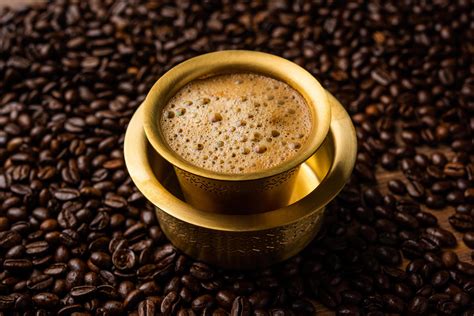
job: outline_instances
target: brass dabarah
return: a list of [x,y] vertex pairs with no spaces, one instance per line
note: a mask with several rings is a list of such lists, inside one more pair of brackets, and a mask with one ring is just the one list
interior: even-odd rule
[[[141,106],[134,115],[128,127],[125,138],[125,161],[131,177],[137,187],[149,201],[155,205],[157,214],[162,230],[174,245],[193,258],[230,269],[247,269],[263,267],[286,259],[296,254],[312,240],[319,230],[323,217],[325,205],[331,201],[343,187],[350,175],[356,159],[357,145],[355,131],[349,116],[340,103],[331,95],[323,90],[326,97],[330,116],[322,125],[328,127],[327,132],[323,134],[317,151],[310,154],[292,167],[296,168],[293,187],[286,205],[264,212],[244,210],[241,214],[232,214],[199,208],[186,201],[179,178],[174,171],[176,156],[166,158],[157,150],[144,127],[151,116],[146,104]],[[248,65],[244,68],[224,67],[220,70],[229,72],[246,71],[260,73],[286,82],[296,89],[306,98],[311,88],[297,85],[299,73],[288,71],[286,80],[263,70],[278,66],[274,64],[275,56],[258,52],[238,51],[225,51],[203,55],[199,57],[210,57],[195,66],[199,71],[199,76],[181,75],[185,77],[167,79],[171,91],[162,91],[163,97],[170,97],[183,85],[193,79],[218,73],[219,69],[207,68],[206,64],[218,59],[225,64],[226,59],[234,66],[241,57],[241,63]],[[267,65],[266,69],[252,63],[256,60]],[[190,67],[194,58],[186,62]]]

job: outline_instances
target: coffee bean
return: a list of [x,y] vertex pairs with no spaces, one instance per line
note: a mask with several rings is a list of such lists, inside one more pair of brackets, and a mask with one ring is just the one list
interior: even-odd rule
[[474,228],[474,219],[471,215],[455,213],[455,214],[449,217],[449,223],[456,229],[460,231],[464,231],[473,230]]
[[42,308],[52,309],[57,307],[59,304],[59,299],[57,295],[51,293],[43,292],[45,293],[40,293],[33,296],[32,298],[33,302],[37,307]]
[[233,316],[245,316],[243,315],[249,316],[251,312],[251,307],[249,302],[245,297],[239,296],[234,299],[233,305],[232,303],[231,313],[229,313]]
[[[250,303],[252,304],[253,308],[267,308],[271,301],[271,293],[267,291],[263,290],[260,291],[257,291],[253,293],[248,298]],[[297,296],[299,295],[295,295],[293,296]]]
[[375,252],[378,258],[385,263],[391,265],[397,265],[401,262],[401,258],[399,252],[395,249],[390,247],[382,246],[377,248],[376,247],[376,252]]
[[27,272],[32,269],[33,265],[31,261],[27,259],[6,259],[3,263],[3,268],[7,271],[11,272],[12,273],[22,273]]
[[117,283],[117,279],[115,275],[111,272],[107,270],[100,270],[98,274],[99,274],[99,278],[106,284],[111,284],[109,285],[115,286]]
[[236,296],[232,291],[226,290],[222,290],[216,293],[216,300],[219,305],[227,309],[230,309],[236,297]]
[[73,288],[73,287],[81,285],[82,281],[84,277],[84,272],[80,270],[76,270],[74,271],[70,271],[66,276],[66,284],[68,288]]
[[65,315],[80,314],[82,311],[83,313],[83,307],[79,304],[71,304],[73,305],[69,305],[65,306],[58,310],[58,315]]
[[395,194],[403,195],[406,191],[406,188],[403,182],[399,180],[390,180],[388,183],[388,187],[391,192]]
[[447,247],[453,247],[457,244],[456,239],[454,235],[450,232],[444,229],[436,227],[430,227],[426,229],[427,237],[430,237],[437,241],[439,241],[440,245]]
[[142,299],[144,299],[144,294],[141,290],[137,289],[135,289],[131,291],[126,296],[124,300],[124,308],[129,309],[135,308]]
[[422,296],[415,296],[410,302],[408,306],[408,312],[417,315],[425,314],[428,308],[428,299]]
[[181,281],[183,285],[192,291],[196,293],[200,292],[201,287],[197,279],[190,275],[185,275],[181,277]]
[[65,189],[60,189],[54,192],[54,197],[62,201],[67,201],[72,200],[78,198],[80,194],[78,190],[67,188],[63,188]]
[[196,278],[202,280],[207,280],[212,278],[214,274],[212,270],[206,265],[202,263],[195,263],[191,266],[190,270],[190,274]]
[[70,295],[74,298],[81,298],[90,297],[96,291],[96,287],[95,286],[87,285],[82,285],[84,286],[79,286],[73,287],[70,291]]
[[[177,315],[182,316],[195,316],[197,315],[192,309],[188,308],[183,308],[178,311]],[[208,315],[210,314],[206,312],[208,310],[204,310],[203,313],[203,315],[205,311],[207,316]],[[227,315],[227,312],[226,313]]]
[[180,298],[178,294],[176,292],[172,291],[167,294],[164,298],[161,304],[161,313],[165,314],[169,314],[173,313],[176,309],[180,302]]
[[416,217],[406,213],[400,212],[395,212],[393,217],[396,222],[405,227],[410,229],[414,229],[418,228],[419,224],[417,219],[416,218]]
[[[151,295],[155,293],[160,292],[160,286],[154,281],[148,281],[150,282],[146,282],[139,285],[138,288],[139,289],[147,296]],[[166,291],[163,292],[167,293]]]
[[156,314],[156,310],[155,303],[151,300],[147,299],[142,301],[138,304],[138,315],[141,316],[151,316]]
[[103,307],[102,307],[104,312],[108,314],[122,314],[124,310],[123,304],[121,302],[112,300],[104,303]]
[[35,276],[32,276],[27,282],[27,287],[31,290],[44,290],[51,287],[53,285],[54,281],[54,280],[51,276],[43,274],[39,274]]
[[22,238],[21,237],[17,232],[13,231],[2,231],[4,232],[0,232],[0,247],[6,249],[10,248],[21,243]]
[[384,304],[387,310],[398,313],[402,313],[403,312],[405,308],[405,304],[402,299],[394,295],[386,294],[387,295],[383,295],[383,298]]
[[193,310],[198,311],[208,308],[214,305],[214,300],[212,296],[208,294],[203,295],[199,296],[193,300],[191,305]]
[[425,192],[425,190],[421,183],[417,181],[409,181],[406,186],[407,193],[412,197],[416,199],[422,198],[424,196]]
[[446,284],[449,280],[450,276],[448,272],[443,270],[436,273],[435,273],[431,280],[431,284],[435,287],[442,287],[446,285]]
[[464,167],[465,166],[461,163],[455,162],[448,162],[444,167],[443,171],[447,176],[457,178],[463,176],[465,172]]
[[465,274],[470,276],[474,276],[474,265],[467,262],[459,262],[456,264],[456,268],[461,272]]
[[134,252],[130,250],[126,249],[119,249],[114,252],[114,253],[112,257],[112,261],[114,266],[118,269],[120,270],[124,270],[131,269],[135,265],[135,261],[136,261]]
[[13,306],[15,303],[15,299],[13,296],[9,296],[1,295],[0,298],[0,310],[8,310],[13,307]]
[[[474,232],[468,232],[464,234],[463,239],[464,242],[469,248],[474,249]],[[5,266],[5,263],[4,264]]]

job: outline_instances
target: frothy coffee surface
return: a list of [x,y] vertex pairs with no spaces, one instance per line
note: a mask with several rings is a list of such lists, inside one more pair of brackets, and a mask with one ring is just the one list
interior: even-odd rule
[[169,101],[164,108],[161,120],[161,128],[167,142],[172,149],[183,158],[195,165],[208,170],[225,173],[247,173],[265,170],[289,161],[296,156],[307,140],[312,127],[310,111],[306,102],[300,94],[286,83],[257,74],[226,74],[193,81],[182,88]]

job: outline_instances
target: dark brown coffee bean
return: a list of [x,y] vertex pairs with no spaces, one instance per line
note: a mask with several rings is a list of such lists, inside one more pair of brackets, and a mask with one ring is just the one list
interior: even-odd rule
[[391,265],[397,265],[401,262],[401,258],[399,252],[395,249],[390,247],[382,246],[377,248],[376,247],[376,252],[375,252],[378,258],[385,263]]
[[430,236],[436,240],[439,241],[440,245],[447,247],[453,247],[457,244],[456,239],[454,235],[450,232],[444,229],[436,227],[430,227],[426,229],[427,236]]
[[406,191],[406,188],[403,182],[399,180],[390,180],[388,183],[388,187],[391,192],[395,194],[403,195]]
[[27,259],[6,259],[3,263],[3,268],[7,271],[11,272],[12,273],[23,273],[27,272],[33,268],[33,265],[31,261]]
[[474,232],[468,232],[464,234],[463,239],[464,242],[469,248],[474,249]]
[[160,292],[161,290],[160,286],[154,281],[148,281],[150,282],[146,282],[139,285],[138,288],[139,289],[147,296]]
[[415,214],[415,217],[422,226],[428,226],[428,227],[432,226],[436,226],[437,222],[438,222],[437,217],[427,212],[422,212],[422,211]]
[[474,228],[474,219],[471,215],[455,213],[455,214],[449,217],[449,223],[456,229],[460,231],[466,231],[473,230]]
[[91,262],[99,268],[107,269],[111,267],[111,263],[112,264],[110,255],[104,252],[93,252],[92,254],[91,252],[90,258]]
[[449,280],[450,276],[448,272],[443,270],[442,271],[438,271],[438,272],[434,274],[431,280],[431,284],[435,287],[444,287],[447,283]]
[[414,229],[418,228],[419,224],[417,219],[416,218],[416,217],[406,213],[399,212],[395,212],[393,217],[396,222],[405,227],[409,229]]
[[125,270],[133,268],[135,264],[136,258],[135,260],[135,255],[133,251],[126,249],[118,249],[113,253],[112,260],[113,264],[117,269],[121,270]]
[[103,308],[104,312],[108,314],[122,314],[124,310],[123,304],[121,302],[112,300],[105,302],[105,303],[102,308]]
[[445,174],[450,177],[457,178],[463,176],[465,172],[464,168],[465,168],[463,164],[458,162],[450,162],[445,165],[443,170],[444,174]]
[[193,300],[191,305],[193,310],[198,311],[208,308],[214,305],[214,300],[212,296],[208,294],[203,295],[199,296]]
[[232,305],[231,312],[231,316],[249,316],[251,312],[251,307],[249,302],[245,297],[239,296],[237,297],[236,297]]
[[155,315],[157,311],[156,310],[155,303],[151,300],[147,299],[142,301],[138,304],[138,315],[141,316],[150,316]]
[[361,315],[361,311],[360,310],[357,306],[351,305],[342,305],[344,306],[340,306],[337,310],[337,315],[340,316],[346,315],[349,316],[356,316]]
[[144,294],[141,290],[137,289],[135,289],[130,292],[126,296],[124,300],[124,308],[128,309],[132,309],[136,307],[141,300],[144,299]]
[[108,299],[120,299],[120,295],[116,289],[112,286],[107,284],[101,284],[96,287],[96,292],[99,297],[102,297]]
[[196,278],[202,280],[207,280],[212,278],[214,274],[212,270],[205,264],[201,263],[195,263],[191,266],[190,270],[190,274]]
[[115,275],[111,272],[107,270],[100,270],[98,274],[99,274],[99,278],[105,283],[114,286],[117,284],[117,279]]
[[73,287],[81,285],[82,281],[84,277],[84,272],[79,270],[73,270],[75,271],[70,271],[66,276],[66,284],[68,288],[73,288]]
[[236,296],[232,291],[226,290],[222,290],[216,293],[216,300],[219,305],[227,309],[230,309],[236,297]]
[[27,282],[27,286],[30,290],[41,291],[49,288],[53,285],[54,281],[54,280],[51,276],[43,274],[38,274],[40,275],[32,276]]
[[83,298],[92,296],[96,290],[96,288],[95,286],[87,285],[82,285],[84,286],[79,286],[73,287],[70,291],[70,295],[74,298]]
[[427,206],[433,209],[439,209],[443,208],[446,204],[446,202],[443,198],[442,196],[428,193],[426,197],[425,202]]
[[416,199],[422,198],[425,194],[425,190],[422,184],[417,181],[409,181],[406,186],[407,193],[412,197]]
[[168,315],[173,313],[177,308],[180,302],[180,298],[178,294],[176,292],[172,291],[167,294],[164,298],[161,304],[161,313]]
[[21,243],[22,238],[21,237],[16,231],[2,231],[4,232],[0,232],[0,247],[6,249],[10,248]]
[[422,296],[415,296],[410,302],[408,306],[408,312],[415,315],[419,315],[423,314],[427,311],[428,307],[428,299]]
[[9,296],[1,295],[0,298],[0,310],[4,311],[7,310],[11,309],[15,303],[15,299],[13,296]]
[[383,295],[383,298],[384,304],[387,310],[398,313],[402,313],[403,312],[405,308],[405,304],[402,299],[394,295],[386,294],[387,295]]
[[267,291],[263,290],[261,290],[253,293],[248,298],[250,303],[252,304],[253,308],[266,308],[271,302],[271,293]]
[[33,302],[37,307],[41,308],[52,309],[58,306],[59,304],[59,298],[55,294],[44,292],[45,293],[40,293],[33,296],[32,298]]
[[458,257],[456,253],[448,250],[443,252],[441,258],[445,267],[447,268],[451,268],[455,266],[458,261]]
[[459,262],[456,264],[456,268],[461,272],[465,274],[470,276],[474,276],[474,265],[467,262]]
[[190,275],[185,275],[181,277],[181,280],[182,284],[192,291],[196,293],[197,293],[200,291],[201,287],[197,279]]
[[25,312],[31,310],[33,305],[31,296],[27,294],[23,294],[15,293],[16,298],[14,307],[17,311],[21,311]]
[[83,313],[83,306],[82,306],[79,304],[71,304],[73,305],[69,305],[65,306],[58,310],[58,315],[63,316],[67,315],[80,314],[82,311]]
[[80,194],[78,190],[73,189],[69,188],[62,188],[64,189],[60,189],[54,192],[54,197],[62,201],[67,201],[72,200],[78,198]]

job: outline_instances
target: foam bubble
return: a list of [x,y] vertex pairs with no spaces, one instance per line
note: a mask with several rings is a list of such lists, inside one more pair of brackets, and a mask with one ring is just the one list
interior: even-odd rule
[[225,173],[240,173],[259,171],[276,166],[294,158],[307,140],[312,125],[309,107],[299,93],[284,83],[264,76],[253,74],[226,74],[193,81],[180,90],[164,107],[161,123],[163,134],[170,147],[185,159],[202,168]]
[[266,152],[267,151],[267,147],[264,145],[257,145],[254,147],[254,151],[259,154],[262,154]]
[[223,119],[221,114],[219,113],[213,113],[210,118],[211,122],[213,123],[222,121],[222,119]]

